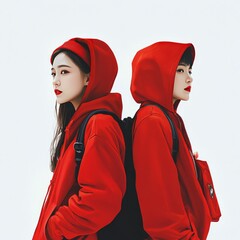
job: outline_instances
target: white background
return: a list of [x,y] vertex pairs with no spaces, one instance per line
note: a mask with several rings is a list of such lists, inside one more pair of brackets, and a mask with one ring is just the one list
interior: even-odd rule
[[211,168],[223,215],[220,222],[212,224],[208,240],[231,240],[240,239],[239,233],[240,197],[239,191],[240,171],[239,154],[239,120],[240,57],[240,35],[239,31],[240,13],[240,2],[236,0],[203,0],[199,1],[187,0],[122,0],[116,1],[100,0],[43,0],[39,1],[29,0],[1,0],[0,14],[0,128],[0,239],[31,240],[51,175],[49,168],[49,145],[51,141],[55,124],[54,110],[55,96],[52,90],[49,58],[52,51],[66,40],[73,37],[84,37],[99,38],[107,42],[115,52],[119,65],[119,72],[113,90],[122,93],[124,104],[124,116],[133,115],[138,106],[132,100],[129,90],[131,75],[131,61],[137,50],[154,42],[165,40],[183,42],[191,42],[195,45],[197,53],[193,71],[194,82],[190,101],[181,103],[179,111],[185,121],[194,150],[198,150],[201,158],[207,160]]

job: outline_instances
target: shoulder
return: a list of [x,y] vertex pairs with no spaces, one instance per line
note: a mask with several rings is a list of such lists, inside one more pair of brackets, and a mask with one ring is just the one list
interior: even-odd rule
[[147,139],[143,141],[147,141],[150,145],[153,142],[149,139],[155,139],[153,140],[158,142],[162,141],[166,141],[168,143],[169,147],[171,147],[172,141],[172,132],[171,127],[167,118],[164,113],[159,107],[150,105],[140,108],[137,113],[134,124],[133,133],[135,141],[135,143],[143,140],[138,140],[140,139]]
[[115,115],[117,119],[115,119],[111,114],[103,113],[99,113],[94,115],[93,115],[90,120],[91,121],[96,123],[94,124],[108,125],[106,126],[111,125],[119,125],[118,121],[116,120],[119,119],[120,121],[120,118],[116,115]]
[[88,130],[90,130],[93,135],[96,135],[104,137],[107,134],[117,134],[117,135],[121,134],[121,131],[120,126],[117,120],[112,116],[108,114],[99,113],[94,115],[93,115],[90,119],[87,126]]
[[99,113],[100,114],[93,115],[90,119],[87,125],[85,138],[86,142],[91,139],[95,139],[95,146],[96,148],[96,140],[98,141],[97,142],[101,142],[101,146],[104,142],[104,147],[108,146],[112,146],[115,150],[119,151],[119,149],[121,153],[124,153],[125,145],[123,134],[119,124],[117,120],[114,119],[111,115]]
[[135,118],[135,125],[136,127],[141,124],[148,124],[155,123],[155,122],[161,125],[165,125],[168,122],[165,115],[162,110],[158,107],[153,105],[149,105],[147,106],[141,107],[137,112]]

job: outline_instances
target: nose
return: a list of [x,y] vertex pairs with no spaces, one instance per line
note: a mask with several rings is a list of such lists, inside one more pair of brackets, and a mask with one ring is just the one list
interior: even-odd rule
[[53,81],[53,85],[54,87],[58,87],[62,84],[61,83],[58,77],[55,76],[55,77]]
[[189,73],[186,79],[187,84],[188,83],[190,83],[194,80],[193,79],[192,77]]

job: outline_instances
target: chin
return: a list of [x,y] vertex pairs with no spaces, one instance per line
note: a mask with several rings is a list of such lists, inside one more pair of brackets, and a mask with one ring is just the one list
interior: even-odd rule
[[188,101],[190,99],[188,98],[181,98],[177,100],[184,101]]
[[59,99],[56,100],[58,104],[62,104],[66,103],[66,101]]

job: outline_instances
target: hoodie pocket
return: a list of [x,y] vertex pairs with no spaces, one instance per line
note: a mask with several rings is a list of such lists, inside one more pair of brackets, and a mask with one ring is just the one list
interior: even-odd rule
[[218,221],[221,216],[221,213],[217,198],[213,183],[211,175],[210,170],[206,161],[198,160],[196,160],[197,169],[198,171],[199,181],[204,195],[207,202],[212,219],[214,222]]

